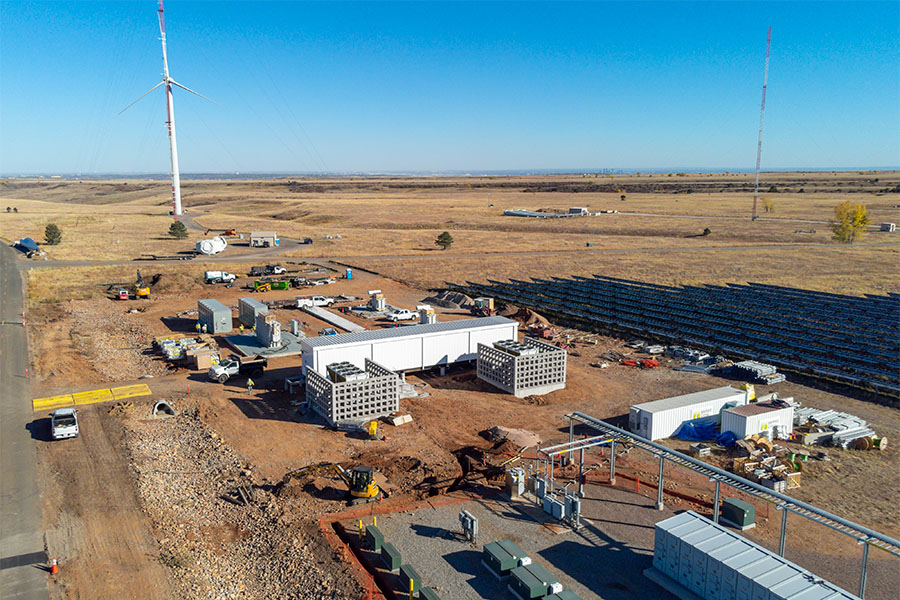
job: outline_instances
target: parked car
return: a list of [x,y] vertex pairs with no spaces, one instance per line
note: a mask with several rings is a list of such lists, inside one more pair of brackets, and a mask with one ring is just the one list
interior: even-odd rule
[[389,313],[385,317],[392,322],[411,320],[418,318],[418,313],[411,311],[407,309],[399,309]]
[[70,408],[62,408],[56,410],[51,413],[51,436],[53,440],[57,440],[77,437],[79,433],[79,429],[77,415],[77,410]]

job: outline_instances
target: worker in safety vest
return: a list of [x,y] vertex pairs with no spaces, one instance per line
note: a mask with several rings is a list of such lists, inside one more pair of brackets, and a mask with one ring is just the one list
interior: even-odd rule
[[207,333],[207,325],[205,324],[203,324],[201,330],[202,328],[202,333],[205,334]]
[[254,383],[252,379],[248,378],[247,382],[247,386],[248,394],[252,394]]
[[195,324],[195,328],[198,334],[201,332],[201,325],[199,321]]
[[241,323],[239,326],[239,330],[242,335],[244,331],[244,325]]

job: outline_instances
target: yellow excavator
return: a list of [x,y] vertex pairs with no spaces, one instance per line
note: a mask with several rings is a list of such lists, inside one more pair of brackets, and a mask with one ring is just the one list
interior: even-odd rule
[[281,485],[285,485],[292,479],[300,479],[317,472],[330,470],[335,472],[348,487],[349,491],[349,504],[354,505],[381,500],[386,494],[380,489],[375,480],[374,469],[369,466],[358,466],[349,471],[334,463],[321,463],[304,467],[287,473],[282,480]]
[[137,271],[137,277],[135,285],[135,297],[139,299],[150,299],[150,288],[145,282],[141,274],[139,268]]

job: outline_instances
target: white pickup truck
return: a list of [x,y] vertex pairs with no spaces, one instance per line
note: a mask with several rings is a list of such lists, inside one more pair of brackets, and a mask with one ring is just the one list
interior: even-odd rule
[[53,440],[57,440],[75,437],[79,435],[79,429],[76,410],[71,408],[64,408],[55,410],[51,414],[51,436]]
[[399,309],[389,313],[386,316],[387,319],[393,322],[404,320],[410,320],[419,318],[419,314],[417,312],[411,311],[407,309]]
[[312,306],[325,307],[330,307],[335,303],[333,298],[326,297],[319,295],[313,295],[315,296],[303,297],[297,297],[297,308],[312,307]]

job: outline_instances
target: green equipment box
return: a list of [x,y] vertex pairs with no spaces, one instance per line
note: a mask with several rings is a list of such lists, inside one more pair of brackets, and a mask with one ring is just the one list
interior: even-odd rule
[[[421,578],[412,566],[408,564],[400,566],[400,572],[401,592],[406,593],[410,592],[415,593],[419,593],[421,586]],[[412,587],[410,587],[410,582],[412,582]]]
[[401,565],[401,556],[400,552],[396,550],[392,544],[388,542],[383,544],[381,548],[381,557],[387,569],[392,572],[398,571]]
[[375,525],[368,525],[365,529],[365,535],[367,546],[375,552],[380,552],[384,541],[384,536]]
[[578,595],[573,592],[569,590],[564,590],[558,593],[550,595],[544,597],[543,600],[582,600]]
[[496,577],[501,578],[508,577],[512,570],[518,567],[521,559],[527,556],[523,550],[510,540],[503,540],[486,544],[483,549],[482,562]]
[[430,587],[423,587],[420,591],[420,599],[429,600],[441,600],[437,593]]
[[514,569],[511,573],[509,588],[517,594],[521,599],[526,600],[541,599],[548,594],[551,585],[558,583],[558,580],[543,567],[537,563],[533,563]]
[[746,529],[755,526],[755,507],[747,502],[734,498],[726,498],[721,505],[721,518],[740,529]]

